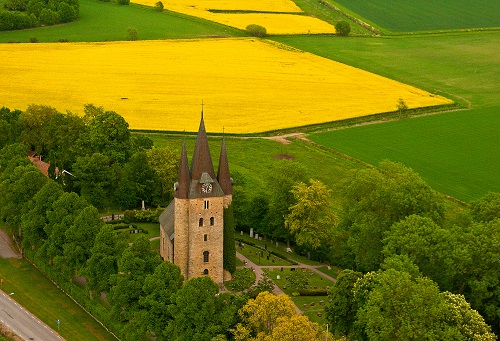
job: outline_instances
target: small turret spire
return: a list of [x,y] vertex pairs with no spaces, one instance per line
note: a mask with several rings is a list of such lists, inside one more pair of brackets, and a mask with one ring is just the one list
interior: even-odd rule
[[221,150],[218,169],[217,179],[221,188],[225,195],[232,194],[233,191],[232,186],[232,180],[230,176],[227,154],[226,150],[225,137],[223,137],[222,142]]

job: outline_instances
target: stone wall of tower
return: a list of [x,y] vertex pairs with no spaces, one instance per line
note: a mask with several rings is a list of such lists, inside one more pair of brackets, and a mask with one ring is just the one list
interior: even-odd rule
[[191,238],[189,229],[190,215],[190,199],[184,199],[174,198],[175,211],[174,224],[175,228],[174,239],[174,248],[173,250],[174,264],[178,265],[185,280],[189,279],[189,248],[190,238]]
[[[224,197],[210,197],[204,198],[190,199],[189,236],[190,234],[189,251],[188,278],[197,277],[203,275],[205,270],[208,270],[208,275],[218,284],[223,284],[223,219]],[[208,262],[204,262],[204,252],[208,251]],[[200,225],[200,218],[204,219],[201,227]],[[211,218],[213,218],[213,226],[211,223]],[[206,206],[208,202],[208,209]]]
[[160,255],[162,259],[167,260],[173,263],[173,245],[169,237],[165,232],[163,226],[160,226]]

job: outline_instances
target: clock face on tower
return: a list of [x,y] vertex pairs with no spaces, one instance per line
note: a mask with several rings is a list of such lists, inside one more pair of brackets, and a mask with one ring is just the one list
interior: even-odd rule
[[211,193],[212,189],[212,184],[208,183],[204,183],[201,187],[202,193]]

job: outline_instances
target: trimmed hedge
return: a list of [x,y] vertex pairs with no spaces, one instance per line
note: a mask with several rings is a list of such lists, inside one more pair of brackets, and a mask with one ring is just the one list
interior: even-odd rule
[[300,296],[327,296],[328,294],[328,290],[326,289],[302,289],[298,291],[298,292]]

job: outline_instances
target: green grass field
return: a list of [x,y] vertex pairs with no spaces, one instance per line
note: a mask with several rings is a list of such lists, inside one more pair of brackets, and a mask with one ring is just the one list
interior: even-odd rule
[[215,36],[238,36],[247,35],[242,31],[201,19],[167,11],[157,13],[153,8],[134,4],[126,6],[121,6],[114,3],[95,0],[80,0],[80,18],[74,22],[67,24],[17,31],[0,31],[0,43],[12,41],[28,42],[30,38],[36,38],[41,42],[56,42],[63,38],[71,42],[127,40],[127,28],[132,27],[137,29],[139,39],[144,40],[197,38]]
[[500,27],[500,3],[496,0],[479,0],[475,1],[459,0],[423,0],[419,1],[405,0],[394,1],[378,0],[335,0],[336,3],[356,13],[362,17],[390,31],[395,32],[427,31],[436,30],[450,30],[475,28]]
[[53,329],[57,331],[57,319],[61,321],[59,333],[67,340],[116,340],[113,336],[78,306],[50,281],[38,270],[32,266],[29,262],[24,259],[0,259],[0,278],[4,278],[3,290],[7,292],[15,292],[12,298],[31,312]]
[[373,164],[385,159],[401,162],[417,171],[436,189],[465,201],[480,197],[490,191],[500,191],[500,150],[497,146],[500,108],[500,56],[497,52],[500,31],[490,32],[435,35],[392,38],[359,38],[339,39],[332,37],[284,37],[275,39],[298,48],[388,77],[453,99],[468,109],[460,112],[360,127],[351,129],[326,132],[311,135],[310,139],[331,148]]

